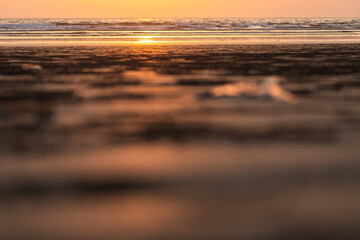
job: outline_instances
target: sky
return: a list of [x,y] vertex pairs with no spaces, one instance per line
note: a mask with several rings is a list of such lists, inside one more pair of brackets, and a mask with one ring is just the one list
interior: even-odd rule
[[176,18],[185,17],[360,17],[360,0],[0,0],[0,17],[5,18],[12,17],[16,18],[69,17],[98,17],[121,18],[153,18],[172,17]]

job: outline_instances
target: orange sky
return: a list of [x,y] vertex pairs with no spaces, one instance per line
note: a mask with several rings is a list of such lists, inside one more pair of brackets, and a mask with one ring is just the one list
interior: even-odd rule
[[123,18],[140,17],[138,18],[151,17],[328,17],[360,17],[360,0],[1,0],[0,9],[0,17],[116,17]]

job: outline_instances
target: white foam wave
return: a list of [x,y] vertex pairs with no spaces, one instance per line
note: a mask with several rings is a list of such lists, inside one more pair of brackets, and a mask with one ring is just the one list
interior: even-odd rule
[[256,29],[265,30],[289,30],[287,29],[298,30],[310,29],[317,30],[360,30],[360,18],[298,18],[252,19],[230,18],[228,19],[0,19],[0,30],[61,30],[65,31],[70,30],[94,30],[98,31],[117,30],[143,31],[174,30],[185,30],[189,31],[194,30],[224,30],[228,31]]

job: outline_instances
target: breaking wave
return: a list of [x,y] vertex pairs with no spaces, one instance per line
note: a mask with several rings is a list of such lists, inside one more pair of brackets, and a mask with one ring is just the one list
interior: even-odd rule
[[52,30],[65,31],[88,30],[105,31],[109,30],[126,31],[151,31],[172,30],[199,31],[203,30],[208,31],[220,31],[255,30],[343,30],[347,31],[356,30],[360,30],[360,18],[270,18],[248,19],[242,18],[214,19],[209,19],[0,19],[0,30],[25,30],[29,31],[34,30]]

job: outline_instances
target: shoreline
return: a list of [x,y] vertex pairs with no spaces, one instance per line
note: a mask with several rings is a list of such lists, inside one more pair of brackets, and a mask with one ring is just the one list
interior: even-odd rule
[[210,41],[198,40],[172,40],[168,41],[156,40],[151,40],[143,39],[145,40],[133,41],[110,41],[105,40],[101,41],[94,40],[60,41],[38,41],[34,40],[20,41],[0,41],[0,47],[15,46],[72,46],[70,45],[79,46],[88,46],[117,45],[265,45],[292,44],[296,45],[307,44],[360,44],[360,39],[270,39],[265,40],[263,39],[257,39],[235,40],[214,40]]

